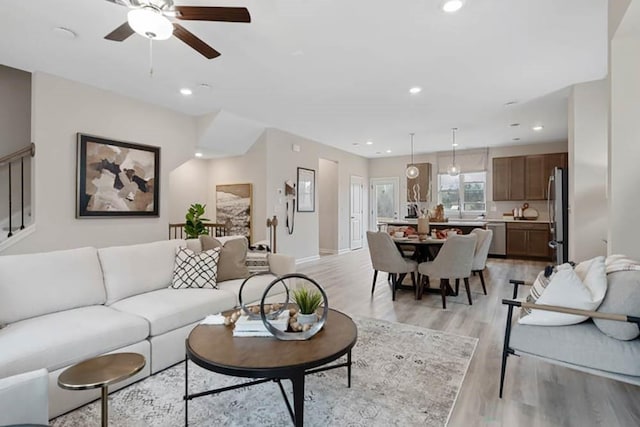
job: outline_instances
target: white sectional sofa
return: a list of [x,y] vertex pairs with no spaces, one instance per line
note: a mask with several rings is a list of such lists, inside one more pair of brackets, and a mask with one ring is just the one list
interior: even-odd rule
[[[184,341],[192,328],[207,315],[234,308],[238,305],[238,291],[243,281],[239,279],[219,282],[219,289],[170,289],[177,246],[199,249],[199,240],[170,240],[145,244],[97,249],[91,247],[35,254],[0,256],[0,379],[45,367],[49,373],[49,417],[55,417],[99,397],[99,390],[77,391],[62,390],[57,385],[57,378],[64,369],[85,359],[106,353],[131,351],[144,354],[148,364],[140,373],[118,386],[122,387],[179,362],[185,358]],[[259,299],[265,287],[275,276],[265,275],[250,279],[242,296],[250,303]],[[270,271],[277,276],[295,271],[294,257],[273,253],[269,258]]]

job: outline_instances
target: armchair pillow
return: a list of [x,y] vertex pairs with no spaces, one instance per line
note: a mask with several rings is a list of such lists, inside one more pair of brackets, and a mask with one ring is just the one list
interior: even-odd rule
[[175,289],[188,288],[204,288],[209,287],[214,289],[218,289],[217,282],[217,271],[220,252],[220,248],[211,249],[197,253],[189,249],[182,247],[177,247],[176,252],[173,279],[170,287]]
[[[573,266],[567,263],[556,267],[554,273],[550,277],[545,277],[544,272],[540,273],[533,284],[530,295],[526,298],[526,302],[587,310],[596,310],[604,298],[607,286],[605,270],[604,257],[598,257],[579,264],[574,270]],[[550,326],[570,325],[579,323],[587,319],[587,317],[539,310],[522,309],[519,324]]]
[[220,248],[220,258],[218,263],[217,280],[219,282],[236,279],[246,279],[250,274],[246,264],[248,245],[247,239],[242,236],[237,236],[241,238],[228,239],[222,242],[217,238],[205,235],[201,235],[200,240],[203,251],[216,248]]
[[[621,314],[632,316],[640,317],[640,271],[620,271],[608,275],[608,287],[606,295],[601,305],[598,309],[599,312]],[[640,330],[637,324],[624,322],[600,319],[594,319],[594,323],[599,330],[610,337],[620,340],[632,340],[640,336]]]

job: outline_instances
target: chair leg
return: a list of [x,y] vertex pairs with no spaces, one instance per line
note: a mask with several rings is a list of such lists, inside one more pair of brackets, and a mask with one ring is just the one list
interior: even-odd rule
[[484,294],[487,295],[487,294],[484,277],[483,276],[483,270],[479,270],[478,272],[481,282],[481,283],[483,290]]
[[456,278],[455,283],[455,296],[458,296],[459,294],[459,289],[460,279],[458,278]]
[[392,274],[391,278],[392,280],[391,287],[392,285],[392,301],[395,301],[398,278],[398,275],[396,274]]
[[469,305],[472,305],[471,293],[470,292],[469,278],[467,277],[463,278],[464,282],[468,299]]
[[411,275],[412,285],[413,285],[416,297],[417,300],[418,288],[418,287],[416,279],[415,272],[411,272],[410,275]]
[[440,284],[442,300],[443,309],[446,309],[446,297],[447,289],[449,286],[449,279],[443,279],[441,278]]
[[387,273],[387,279],[388,283],[391,283],[392,281],[392,273]]
[[377,279],[378,271],[378,270],[374,270],[373,282],[372,285],[371,293],[373,296],[375,289]]

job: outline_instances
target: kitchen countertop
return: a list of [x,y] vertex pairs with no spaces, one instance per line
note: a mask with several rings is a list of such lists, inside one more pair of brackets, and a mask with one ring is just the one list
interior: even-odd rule
[[548,222],[550,221],[541,219],[531,220],[522,220],[506,219],[494,218],[490,218],[485,220],[485,221],[490,222],[494,222],[515,223],[513,222],[522,223],[550,223]]
[[[489,221],[487,220],[464,219],[460,220],[455,220],[449,219],[449,222],[430,222],[430,225],[440,225],[463,226],[478,226],[482,227],[487,225]],[[391,225],[417,225],[417,219],[406,219],[408,220],[386,221],[381,221],[381,223]]]

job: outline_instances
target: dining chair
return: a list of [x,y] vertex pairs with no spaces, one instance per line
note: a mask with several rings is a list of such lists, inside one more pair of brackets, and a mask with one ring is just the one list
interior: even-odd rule
[[417,261],[404,258],[402,256],[389,234],[385,232],[379,232],[367,231],[367,239],[369,251],[374,272],[371,294],[374,294],[378,271],[390,273],[391,278],[392,300],[395,301],[396,290],[401,286],[401,283],[407,273],[411,275],[412,283],[417,296],[418,285],[417,287],[415,272],[416,274],[418,267]]
[[473,260],[472,269],[472,273],[478,273],[484,294],[487,295],[487,294],[483,272],[486,267],[486,262],[488,257],[489,247],[490,247],[493,235],[493,231],[479,228],[475,228],[470,232],[477,236],[476,246]]
[[435,277],[440,278],[440,287],[443,309],[446,309],[446,295],[450,291],[456,296],[458,292],[453,293],[450,284],[450,279],[455,279],[458,284],[460,279],[464,280],[469,305],[472,305],[469,283],[477,238],[475,234],[468,235],[455,235],[448,237],[434,260],[430,262],[424,262],[419,264],[418,270],[421,276],[422,274],[418,297],[421,298],[425,285],[429,286],[429,279]]

